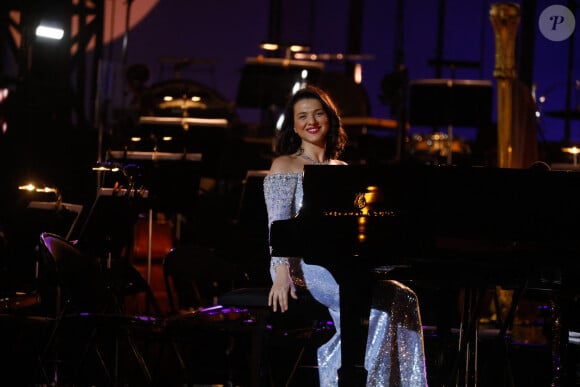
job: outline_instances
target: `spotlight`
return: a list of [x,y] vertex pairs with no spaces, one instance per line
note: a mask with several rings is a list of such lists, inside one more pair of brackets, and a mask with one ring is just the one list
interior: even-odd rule
[[64,29],[58,26],[42,23],[36,28],[35,33],[37,37],[55,40],[61,40],[64,35]]

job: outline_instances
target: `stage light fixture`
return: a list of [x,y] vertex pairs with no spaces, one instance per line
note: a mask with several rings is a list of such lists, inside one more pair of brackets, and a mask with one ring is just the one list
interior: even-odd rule
[[307,52],[309,52],[311,48],[310,46],[305,44],[289,43],[264,42],[260,44],[260,48],[267,51],[276,51],[280,49],[284,50],[286,60],[287,59],[291,59],[293,54]]
[[303,52],[309,52],[310,50],[310,46],[302,44],[292,44],[287,47],[290,51],[294,53]]
[[49,39],[54,40],[61,40],[64,36],[64,29],[55,25],[46,24],[42,23],[36,28],[35,33],[37,37]]
[[54,187],[44,186],[38,186],[33,183],[28,183],[28,184],[20,186],[18,186],[18,189],[22,191],[34,192],[39,193],[53,193],[58,194],[58,189]]
[[93,171],[110,172],[119,172],[121,169],[120,165],[116,164],[118,163],[104,162],[106,163],[97,163],[97,165],[93,166],[92,169]]
[[260,48],[267,51],[274,51],[279,49],[279,45],[277,43],[265,42],[260,44]]
[[42,202],[43,201],[51,201],[59,203],[63,200],[60,192],[57,187],[52,187],[44,185],[40,185],[31,182],[24,185],[17,186],[19,191],[25,191],[27,196],[29,195],[33,198],[43,198]]

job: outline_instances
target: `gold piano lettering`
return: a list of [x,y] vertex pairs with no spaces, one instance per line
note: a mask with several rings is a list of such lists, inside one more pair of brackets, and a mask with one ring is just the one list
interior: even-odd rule
[[396,216],[396,212],[393,210],[380,210],[358,211],[344,211],[332,210],[330,211],[323,211],[322,215],[326,217],[392,217]]

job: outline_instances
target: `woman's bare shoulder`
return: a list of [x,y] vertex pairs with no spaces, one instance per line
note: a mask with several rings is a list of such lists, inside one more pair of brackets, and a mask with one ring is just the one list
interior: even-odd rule
[[297,173],[302,172],[303,168],[303,164],[293,155],[283,155],[275,158],[272,162],[269,172],[270,174],[277,173]]

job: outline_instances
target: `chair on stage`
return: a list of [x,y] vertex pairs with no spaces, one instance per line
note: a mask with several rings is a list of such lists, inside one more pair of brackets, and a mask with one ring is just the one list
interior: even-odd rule
[[163,260],[164,279],[169,306],[169,314],[173,315],[183,312],[188,312],[217,305],[217,299],[219,295],[234,288],[235,284],[245,282],[244,274],[236,264],[226,261],[218,255],[214,249],[210,247],[191,245],[184,245],[172,248]]
[[212,247],[195,245],[182,245],[173,248],[163,260],[164,277],[169,307],[169,312],[166,319],[165,330],[168,338],[177,356],[180,369],[179,382],[189,384],[195,383],[228,385],[233,379],[234,368],[232,366],[232,341],[230,333],[230,325],[241,317],[239,313],[223,309],[218,304],[218,296],[247,281],[244,272],[235,264],[220,257]]
[[[131,283],[130,292],[134,292],[138,288],[149,292],[146,282],[130,267],[116,267],[104,268],[99,260],[93,256],[84,253],[71,243],[58,235],[44,232],[40,236],[40,253],[41,259],[39,283],[44,304],[53,319],[52,329],[41,354],[40,359],[44,372],[50,378],[46,382],[97,383],[116,383],[127,378],[145,385],[150,384],[152,380],[150,370],[133,334],[135,328],[146,326],[152,328],[161,322],[154,316],[131,316],[124,313],[122,299],[127,290],[126,284]],[[131,356],[120,356],[126,352]]]
[[[28,292],[12,292],[3,294],[0,300],[0,341],[2,345],[0,352],[0,362],[3,368],[2,376],[4,380],[17,380],[22,384],[35,384],[48,378],[42,372],[40,361],[40,355],[47,331],[51,323],[51,319],[38,315],[37,313],[41,300],[40,295],[35,290]],[[26,364],[26,372],[23,372],[22,364]]]

